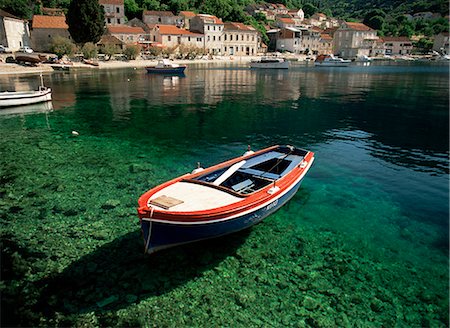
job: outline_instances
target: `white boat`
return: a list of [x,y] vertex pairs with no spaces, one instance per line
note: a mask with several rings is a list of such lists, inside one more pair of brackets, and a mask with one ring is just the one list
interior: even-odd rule
[[320,55],[316,58],[315,62],[315,66],[332,67],[346,67],[350,65],[351,61],[352,60],[345,60],[341,58],[335,56],[331,54],[326,54],[328,55]]
[[372,60],[371,58],[365,55],[361,55],[363,56],[360,56],[355,59],[355,63],[358,65],[367,66],[369,66]]
[[19,91],[9,92],[11,91],[0,92],[0,108],[5,107],[20,106],[37,103],[51,101],[51,89],[43,85],[42,74],[41,76],[41,85],[38,90],[26,91]]
[[187,66],[185,65],[181,65],[174,63],[167,59],[163,59],[159,61],[158,61],[157,65],[145,67],[148,73],[170,74],[183,74]]
[[263,58],[257,60],[253,60],[249,63],[251,68],[272,69],[288,69],[289,67],[289,61],[284,58],[274,57],[261,57]]

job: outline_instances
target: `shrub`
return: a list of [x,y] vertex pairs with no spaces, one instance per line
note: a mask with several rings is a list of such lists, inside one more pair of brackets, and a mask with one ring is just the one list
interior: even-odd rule
[[87,42],[89,43],[85,43],[82,48],[82,52],[85,59],[89,59],[97,57],[98,51],[97,46],[91,42]]
[[53,40],[51,45],[50,48],[51,52],[55,53],[58,57],[58,58],[62,58],[65,55],[70,56],[74,54],[76,52],[77,48],[75,44],[70,40],[67,38],[60,36],[56,36]]
[[125,48],[124,53],[129,60],[135,60],[139,54],[141,49],[142,48],[138,45],[129,45]]

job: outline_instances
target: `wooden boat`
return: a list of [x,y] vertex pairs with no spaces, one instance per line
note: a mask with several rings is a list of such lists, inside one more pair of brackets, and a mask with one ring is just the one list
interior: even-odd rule
[[315,66],[330,67],[346,67],[350,65],[351,61],[352,60],[345,60],[341,58],[335,56],[331,54],[327,54],[329,55],[319,55],[314,62]]
[[0,92],[0,107],[20,106],[32,104],[49,101],[51,100],[51,89],[43,85],[42,74],[41,76],[41,85],[38,90],[24,91],[19,91],[9,92],[11,91]]
[[284,58],[274,57],[261,57],[263,58],[257,60],[253,60],[249,63],[251,68],[270,69],[288,69],[289,67],[289,61]]
[[139,199],[138,215],[140,219],[146,253],[151,253],[169,247],[224,235],[250,227],[276,211],[293,197],[314,160],[314,153],[309,151],[289,146],[276,145],[256,152],[248,152],[242,156],[205,169],[199,168],[190,173],[171,180],[144,193]]
[[157,65],[145,67],[148,73],[170,74],[183,74],[187,66],[185,65],[181,65],[174,63],[167,59],[163,59],[158,61]]

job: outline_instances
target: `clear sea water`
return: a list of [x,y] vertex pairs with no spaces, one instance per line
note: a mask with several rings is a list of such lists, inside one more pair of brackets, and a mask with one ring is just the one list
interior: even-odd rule
[[[32,112],[11,114],[0,111],[0,209],[2,253],[2,326],[17,326],[262,327],[448,327],[449,269],[449,68],[447,64],[410,63],[376,64],[369,67],[319,68],[295,62],[288,71],[256,71],[239,63],[189,65],[185,77],[149,75],[142,69],[92,70],[44,74],[45,84],[53,89],[53,111],[35,105]],[[193,170],[199,161],[205,167],[241,155],[250,144],[254,150],[277,144],[292,144],[316,152],[316,160],[300,190],[286,206],[251,229],[219,239],[176,248],[144,257],[136,210],[138,197],[145,191],[169,179]],[[38,87],[38,76],[0,76],[0,91]]]

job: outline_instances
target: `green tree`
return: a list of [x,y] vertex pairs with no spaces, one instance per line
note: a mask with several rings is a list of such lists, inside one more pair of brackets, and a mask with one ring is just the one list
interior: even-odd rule
[[311,17],[311,16],[319,11],[317,7],[310,3],[306,3],[303,7],[302,9],[303,9],[305,16],[306,17]]
[[101,52],[107,56],[104,60],[109,61],[113,55],[120,52],[119,48],[114,44],[112,43],[107,43],[101,48]]
[[140,18],[142,14],[142,10],[136,2],[135,0],[124,0],[124,2],[125,14],[128,19],[139,18]]
[[136,59],[139,54],[141,49],[139,45],[129,45],[125,48],[124,53],[130,61]]
[[104,12],[103,8],[97,0],[72,0],[69,7],[66,20],[69,27],[69,32],[76,43],[82,44],[89,42],[97,43],[103,34],[105,29]]
[[427,38],[421,38],[420,40],[415,43],[415,46],[420,52],[425,53],[429,52],[432,49],[433,45],[433,41]]
[[378,30],[382,30],[385,21],[384,17],[380,16],[374,16],[370,18],[365,24],[373,29]]
[[0,9],[1,9],[15,16],[25,19],[31,19],[32,13],[33,13],[32,6],[32,2],[29,0],[0,0]]
[[57,36],[53,39],[50,50],[58,56],[58,58],[62,58],[65,55],[70,56],[74,54],[76,50],[76,45],[69,39],[61,36]]
[[83,54],[83,57],[86,59],[96,58],[98,54],[98,50],[96,45],[95,44],[91,42],[88,42],[84,44],[81,50]]

